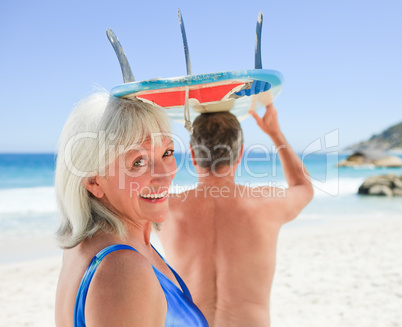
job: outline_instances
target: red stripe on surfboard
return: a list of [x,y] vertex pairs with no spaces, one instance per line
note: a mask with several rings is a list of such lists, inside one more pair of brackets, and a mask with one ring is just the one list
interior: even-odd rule
[[[189,99],[197,99],[200,104],[205,103],[219,101],[223,99],[232,89],[236,87],[245,84],[241,82],[234,82],[236,83],[214,86],[210,86],[204,87],[201,85],[196,89],[189,89]],[[149,91],[149,93],[146,91],[141,91],[141,94],[135,96],[137,97],[148,100],[153,102],[161,107],[165,107],[184,106],[185,98],[185,87],[180,87],[179,89],[175,87],[174,91],[169,91],[161,90],[161,92]]]

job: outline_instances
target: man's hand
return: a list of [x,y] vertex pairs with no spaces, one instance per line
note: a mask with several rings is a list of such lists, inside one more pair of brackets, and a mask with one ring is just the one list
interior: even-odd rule
[[277,112],[272,102],[271,104],[266,107],[266,111],[263,117],[261,119],[258,115],[254,110],[248,112],[254,117],[255,121],[256,119],[257,124],[264,132],[270,136],[277,134],[280,130],[279,124],[277,118]]

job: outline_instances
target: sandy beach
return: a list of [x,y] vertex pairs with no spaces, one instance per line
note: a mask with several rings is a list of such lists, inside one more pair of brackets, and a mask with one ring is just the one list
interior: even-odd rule
[[[281,231],[278,248],[277,267],[272,293],[271,326],[276,327],[305,327],[324,326],[383,327],[402,326],[402,258],[401,254],[402,246],[402,217],[385,217],[331,219],[319,222],[301,224],[297,221],[286,226]],[[0,326],[35,326],[39,327],[54,326],[54,300],[57,280],[61,262],[61,254],[56,250],[54,242],[48,239],[48,246],[52,248],[47,257],[0,264],[0,305],[1,311]],[[1,252],[5,251],[6,246],[3,242]]]
[[354,219],[345,217],[342,221],[332,221],[316,227],[284,229],[279,242],[277,269],[272,292],[272,307],[271,312],[272,326],[276,327],[299,326],[312,327],[316,326],[381,327],[402,326],[402,259],[401,255],[402,245],[402,216],[393,218],[384,216]]

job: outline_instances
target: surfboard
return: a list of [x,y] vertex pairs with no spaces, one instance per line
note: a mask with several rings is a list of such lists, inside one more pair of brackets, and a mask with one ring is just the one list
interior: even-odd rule
[[121,84],[113,88],[111,92],[115,97],[135,98],[161,108],[167,109],[168,115],[177,122],[184,123],[184,117],[183,113],[187,94],[190,111],[190,120],[193,121],[198,114],[211,112],[230,111],[240,120],[246,119],[249,110],[255,110],[268,105],[281,93],[283,77],[281,73],[277,71],[264,69],[244,70],[185,76],[165,79],[153,79],[144,81]]
[[186,128],[191,132],[191,123],[198,114],[225,111],[231,111],[240,121],[249,116],[248,112],[269,105],[281,93],[283,77],[279,71],[262,69],[261,50],[261,34],[263,18],[262,13],[258,15],[256,31],[255,60],[255,69],[192,75],[192,71],[186,35],[182,16],[179,9],[178,15],[182,36],[186,62],[187,76],[168,78],[164,79],[160,78],[136,82],[121,45],[114,33],[108,28],[107,35],[116,53],[122,70],[124,83],[113,88],[111,94],[117,97],[137,99],[155,106],[166,109],[169,116],[174,120],[185,124]]

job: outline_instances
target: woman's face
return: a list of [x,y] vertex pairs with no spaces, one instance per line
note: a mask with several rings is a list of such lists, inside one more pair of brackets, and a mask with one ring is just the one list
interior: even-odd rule
[[172,140],[167,137],[162,140],[161,146],[154,145],[149,138],[141,146],[135,146],[129,151],[119,156],[113,164],[109,167],[108,176],[99,179],[99,184],[104,194],[101,200],[105,205],[111,207],[121,218],[134,223],[134,224],[148,221],[159,223],[164,221],[168,213],[168,190],[172,180],[176,173],[176,161],[173,155],[174,147]]

